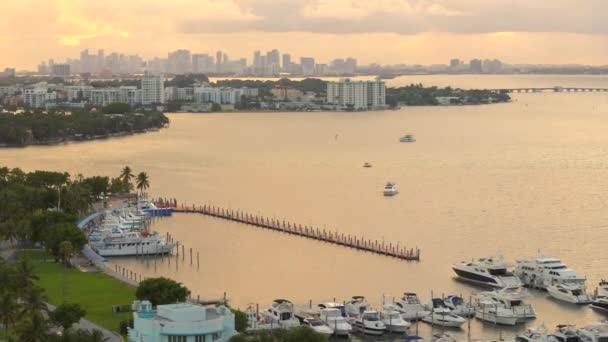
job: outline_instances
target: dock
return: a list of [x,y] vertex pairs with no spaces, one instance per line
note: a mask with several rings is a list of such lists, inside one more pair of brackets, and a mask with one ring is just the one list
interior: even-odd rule
[[208,205],[199,205],[173,204],[173,212],[178,213],[195,213],[227,220],[244,224],[253,227],[268,229],[292,235],[295,235],[319,241],[329,243],[376,254],[408,261],[420,261],[420,248],[408,248],[404,245],[399,243],[386,243],[383,241],[374,240],[320,228],[288,222],[288,221],[265,217],[260,215],[254,215],[243,211],[228,209],[216,206]]

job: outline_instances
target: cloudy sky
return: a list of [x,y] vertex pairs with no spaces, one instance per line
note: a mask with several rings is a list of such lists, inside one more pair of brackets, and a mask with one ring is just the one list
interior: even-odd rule
[[22,69],[34,69],[40,60],[53,57],[57,60],[78,56],[79,50],[104,48],[107,52],[137,53],[145,57],[166,56],[167,51],[182,48],[198,52],[226,51],[230,57],[247,57],[249,61],[254,49],[267,50],[277,48],[294,56],[314,56],[323,63],[334,57],[357,56],[361,63],[446,63],[449,58],[497,58],[513,63],[576,63],[608,65],[608,0],[79,0],[2,0],[0,27],[0,67],[13,66]]

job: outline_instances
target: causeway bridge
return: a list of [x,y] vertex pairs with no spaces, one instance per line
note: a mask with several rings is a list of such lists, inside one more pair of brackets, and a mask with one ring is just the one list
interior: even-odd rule
[[[244,224],[250,227],[254,227],[267,229],[279,232],[303,237],[319,241],[351,248],[357,250],[399,259],[409,261],[420,261],[420,249],[411,247],[407,248],[404,244],[396,243],[391,243],[338,232],[326,229],[293,223],[288,221],[265,217],[261,215],[248,213],[240,210],[236,210],[210,205],[191,205],[174,203],[169,205],[173,210],[173,212],[199,214],[232,221]],[[167,207],[167,203],[159,201],[158,205]]]
[[531,87],[513,88],[509,88],[489,89],[496,92],[509,93],[528,93],[551,92],[608,92],[608,88],[590,87],[571,87],[556,86],[552,87]]

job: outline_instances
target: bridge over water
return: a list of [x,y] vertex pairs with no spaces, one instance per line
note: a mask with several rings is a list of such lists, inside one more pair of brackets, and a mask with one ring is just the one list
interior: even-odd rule
[[518,93],[525,93],[552,92],[608,92],[608,88],[590,87],[571,87],[556,86],[552,87],[534,87],[512,88],[508,88],[490,89],[495,92]]

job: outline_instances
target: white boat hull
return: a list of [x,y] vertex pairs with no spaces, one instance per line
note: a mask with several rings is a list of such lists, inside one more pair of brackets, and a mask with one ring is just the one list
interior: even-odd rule
[[423,321],[430,324],[435,325],[446,327],[449,327],[458,328],[460,327],[467,321],[463,319],[457,320],[453,319],[445,318],[440,315],[434,315],[432,314],[422,318],[422,322]]
[[569,294],[564,293],[551,286],[547,287],[547,291],[551,297],[569,303],[583,305],[592,303],[593,301],[591,297],[585,294],[584,295],[576,296]]
[[495,314],[486,312],[485,313],[481,311],[476,311],[475,317],[480,320],[496,324],[507,325],[515,326],[518,322],[518,317],[516,316],[496,316]]
[[388,332],[397,333],[404,333],[408,330],[409,326],[410,325],[400,324],[391,324],[390,322],[386,321],[384,321],[386,327],[386,331]]
[[363,324],[359,321],[355,321],[354,323],[353,321],[353,328],[359,332],[360,332],[366,335],[370,335],[379,336],[384,334],[386,330],[386,328],[383,324],[381,325],[377,325],[377,322],[367,322]]
[[145,246],[136,248],[136,246],[127,246],[119,248],[106,248],[102,246],[91,246],[100,256],[107,257],[129,256],[144,255],[149,255],[166,254],[170,253],[175,246],[172,242],[167,244],[152,246]]

